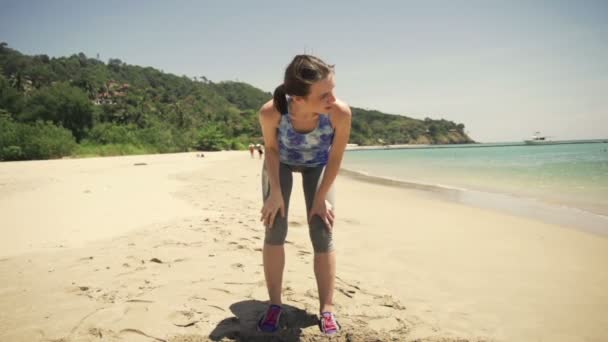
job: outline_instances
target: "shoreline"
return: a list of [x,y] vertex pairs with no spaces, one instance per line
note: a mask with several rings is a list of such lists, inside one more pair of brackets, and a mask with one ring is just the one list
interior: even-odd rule
[[592,144],[601,143],[608,144],[608,138],[603,139],[572,140],[552,141],[542,144],[528,144],[524,142],[500,142],[488,143],[478,142],[449,144],[405,144],[383,145],[347,146],[346,151],[350,151],[381,150],[408,149],[434,149],[457,148],[481,148],[500,147],[523,146],[533,147],[536,146],[557,145],[580,144]]
[[478,208],[492,210],[506,214],[538,220],[545,223],[554,224],[570,227],[581,231],[593,233],[602,236],[608,236],[608,216],[598,213],[560,203],[553,203],[534,198],[506,193],[484,191],[426,183],[373,175],[360,171],[344,168],[340,168],[340,174],[362,181],[380,185],[399,187],[418,191],[425,196],[444,201],[462,204]]

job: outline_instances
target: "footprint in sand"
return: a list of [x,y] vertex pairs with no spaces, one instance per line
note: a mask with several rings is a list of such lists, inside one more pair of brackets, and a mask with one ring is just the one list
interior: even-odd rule
[[244,270],[244,265],[240,263],[236,263],[231,265],[232,268],[237,269]]
[[85,296],[89,298],[98,302],[107,303],[115,303],[117,299],[118,295],[118,291],[113,291],[103,292],[101,288],[92,288],[88,286],[78,286],[67,291],[73,293],[79,296]]
[[298,253],[298,255],[303,256],[311,255],[312,253],[308,251],[304,250],[299,250]]
[[383,295],[385,296],[380,296],[376,298],[377,302],[379,305],[392,308],[396,310],[405,310],[406,308],[400,304],[398,300],[394,299],[392,296],[388,295]]
[[186,327],[191,326],[199,322],[201,320],[197,316],[195,312],[191,311],[179,310],[181,311],[175,311],[169,314],[168,319],[173,325],[180,327]]
[[210,340],[207,337],[199,335],[179,335],[177,336],[171,337],[171,338],[166,341],[168,342],[206,342]]
[[336,280],[342,284],[348,287],[354,288],[355,289],[359,291],[361,291],[360,287],[357,285],[352,284],[344,280],[338,276],[336,276]]
[[352,290],[346,290],[342,288],[338,287],[336,287],[337,290],[344,295],[350,298],[353,298],[356,293],[356,291]]
[[[85,292],[90,290],[90,287],[88,286],[79,286],[77,287],[79,291],[81,291]],[[70,291],[73,292],[79,292],[76,290],[72,290],[74,291]]]
[[96,328],[91,328],[88,330],[88,334],[91,336],[101,339],[105,336],[107,337],[108,333],[103,331],[103,330]]
[[226,310],[223,308],[219,306],[213,305],[207,305],[210,307],[220,310],[225,312]]
[[342,222],[353,225],[359,225],[360,223],[361,222],[355,219],[345,218],[343,220],[342,218]]
[[316,299],[318,294],[317,293],[316,291],[312,289],[307,289],[305,293],[305,297],[311,299]]
[[287,296],[295,295],[295,293],[294,289],[290,286],[286,286],[285,288],[284,286],[283,293],[286,297]]
[[229,245],[233,245],[236,246],[236,249],[249,249],[248,247],[237,242],[233,241],[229,242]]
[[124,302],[129,303],[142,303],[147,304],[154,303],[154,301],[142,299],[131,299]]
[[217,291],[227,294],[231,294],[232,293],[228,290],[219,288],[211,288],[209,289]]
[[218,231],[221,236],[229,236],[233,234],[229,231],[224,229],[220,229],[219,225],[218,227],[214,227],[219,229],[218,230]]

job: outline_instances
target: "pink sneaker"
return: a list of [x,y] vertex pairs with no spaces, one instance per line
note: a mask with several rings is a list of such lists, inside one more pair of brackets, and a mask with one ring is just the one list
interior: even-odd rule
[[331,312],[322,312],[320,319],[319,326],[321,330],[324,334],[329,336],[337,334],[340,331],[341,327],[337,320],[336,321],[335,315]]
[[279,321],[281,313],[281,307],[277,305],[270,305],[267,310],[264,316],[262,316],[258,322],[257,327],[258,331],[266,332],[268,333],[272,333],[277,331],[279,327]]

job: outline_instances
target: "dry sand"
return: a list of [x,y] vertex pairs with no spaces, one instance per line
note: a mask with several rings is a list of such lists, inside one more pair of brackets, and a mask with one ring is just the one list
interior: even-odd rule
[[[259,221],[261,160],[249,158],[248,152],[220,152],[198,157],[196,153],[8,163],[0,163],[0,341],[136,341],[281,340],[324,341],[315,323],[318,306],[302,191],[296,174],[290,214],[284,294],[286,310],[279,335],[255,333],[255,324],[267,301],[261,259],[263,228]],[[337,221],[335,229],[338,263],[336,310],[344,330],[335,341],[608,341],[608,238],[571,229],[429,198],[418,191],[367,183],[344,176],[337,177]]]

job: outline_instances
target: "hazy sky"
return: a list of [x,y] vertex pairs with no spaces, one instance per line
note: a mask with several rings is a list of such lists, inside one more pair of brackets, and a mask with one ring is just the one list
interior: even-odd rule
[[556,139],[608,138],[608,1],[300,1],[47,1],[0,1],[0,40],[23,53],[65,56],[80,52],[94,58],[99,52],[100,59],[119,58],[129,64],[151,66],[177,75],[204,76],[214,81],[229,80],[243,81],[270,92],[281,82],[284,68],[296,53],[313,53],[336,66],[337,95],[351,105],[419,118],[443,118],[464,124],[471,137],[482,142],[517,141],[528,137],[537,130]]

